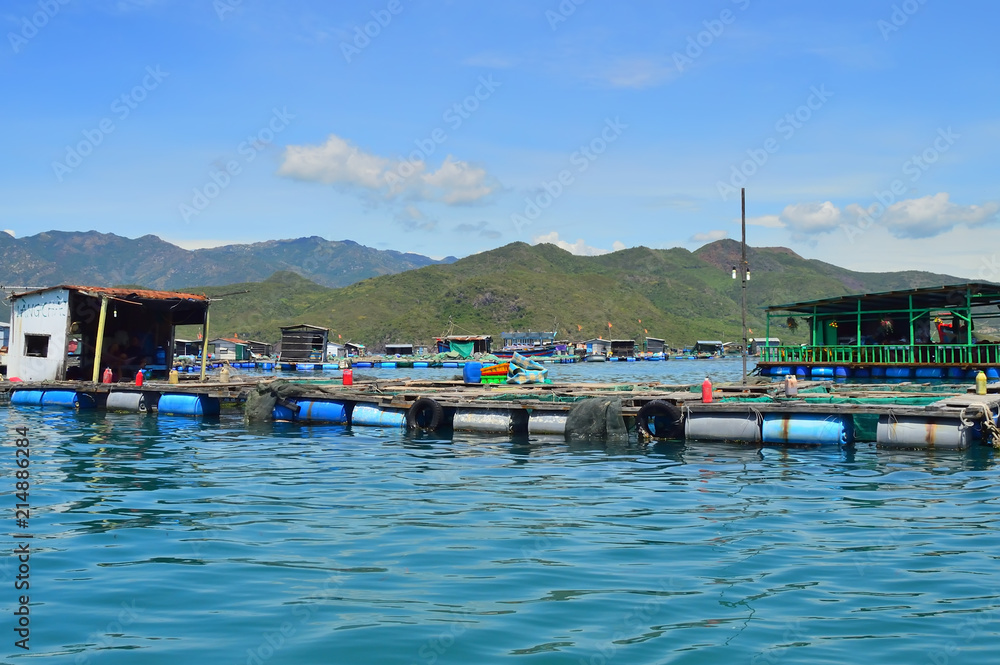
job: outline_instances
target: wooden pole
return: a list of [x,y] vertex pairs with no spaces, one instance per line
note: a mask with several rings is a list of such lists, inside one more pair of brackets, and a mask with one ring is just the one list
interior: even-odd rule
[[746,246],[746,224],[745,201],[745,188],[741,188],[741,206],[742,230],[741,249],[742,253],[741,266],[741,272],[742,282],[741,286],[743,347],[741,355],[742,357],[742,386],[747,386],[747,363],[748,345],[746,292],[747,284],[748,268]]
[[101,308],[99,318],[99,322],[95,347],[94,367],[92,375],[92,382],[97,383],[100,377],[100,368],[105,328],[108,303],[108,297],[102,297],[101,302]]
[[209,311],[206,309],[203,327],[203,335],[202,356],[200,376],[200,381],[204,383],[206,374],[207,351],[209,336]]

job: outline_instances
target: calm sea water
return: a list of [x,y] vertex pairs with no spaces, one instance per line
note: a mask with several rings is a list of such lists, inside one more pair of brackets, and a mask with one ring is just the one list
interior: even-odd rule
[[[871,448],[767,448],[675,442],[646,447],[465,435],[442,438],[406,435],[398,430],[271,424],[248,427],[234,414],[216,420],[0,408],[6,438],[0,482],[8,505],[0,601],[5,610],[3,662],[104,663],[296,663],[574,663],[995,663],[1000,642],[1000,480],[992,449],[956,453],[888,452]],[[30,565],[31,655],[14,648],[12,533],[34,533]],[[31,437],[31,519],[27,532],[14,527],[13,427],[28,426]]]
[[[623,383],[646,382],[658,382],[678,384],[689,384],[700,383],[708,376],[713,383],[738,382],[742,374],[742,359],[737,356],[717,359],[622,362],[584,363],[563,364],[543,363],[553,381],[576,382],[619,382]],[[461,378],[462,369],[449,368],[394,369],[370,368],[356,368],[353,375],[379,379],[414,378],[419,379],[442,379]],[[318,372],[309,371],[287,372],[277,371],[278,375],[287,378],[305,378],[340,377],[340,371]],[[259,375],[264,373],[245,370],[234,370],[234,375]],[[755,362],[752,358],[748,360],[748,372],[754,370]]]

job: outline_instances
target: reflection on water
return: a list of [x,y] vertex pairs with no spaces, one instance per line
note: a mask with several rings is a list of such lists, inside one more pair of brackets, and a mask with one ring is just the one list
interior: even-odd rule
[[[246,426],[235,415],[209,420],[114,414],[0,409],[7,428],[26,424],[32,433],[32,652],[59,662],[156,663],[454,663],[512,661],[551,663],[887,662],[992,663],[1000,624],[1000,588],[997,479],[994,451],[942,452],[879,451],[868,445],[846,448],[773,448],[697,443],[618,444],[568,443],[555,438],[409,434],[396,430],[277,423]],[[2,483],[13,483],[13,465],[6,462]],[[0,572],[13,579],[9,554]]]

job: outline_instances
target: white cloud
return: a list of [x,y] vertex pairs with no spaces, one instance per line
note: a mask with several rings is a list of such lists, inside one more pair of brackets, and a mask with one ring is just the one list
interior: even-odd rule
[[488,183],[487,173],[484,169],[471,166],[466,163],[454,161],[449,154],[445,159],[438,171],[423,176],[423,182],[427,185],[436,189],[439,200],[449,204],[473,202],[489,195],[493,190],[493,185]]
[[799,238],[815,234],[831,232],[837,229],[841,223],[841,211],[831,201],[820,203],[805,203],[789,205],[781,212],[780,219],[784,226],[792,231],[793,237]]
[[692,242],[701,243],[708,243],[723,239],[728,237],[728,232],[724,230],[712,230],[707,232],[695,234],[688,239]]
[[389,160],[363,152],[343,139],[331,134],[326,143],[320,146],[288,146],[285,151],[284,161],[277,172],[281,175],[331,184],[345,183],[373,189],[377,189],[385,186],[384,172],[391,165]]
[[547,234],[534,236],[532,240],[533,244],[553,244],[575,255],[582,256],[596,256],[610,253],[613,251],[618,251],[626,247],[621,241],[614,241],[612,250],[603,249],[590,246],[585,243],[583,239],[578,239],[574,244],[560,239],[558,232],[554,231]]
[[794,204],[786,207],[779,216],[769,215],[747,221],[760,226],[781,227],[789,229],[794,240],[803,240],[834,231],[846,225],[863,230],[875,224],[884,228],[895,238],[912,238],[916,239],[935,237],[961,226],[972,228],[999,221],[1000,202],[987,202],[981,205],[962,205],[951,202],[948,193],[942,192],[938,194],[895,202],[886,208],[881,203],[874,203],[866,207],[855,203],[850,204],[841,209],[829,201]]
[[353,187],[378,195],[387,200],[402,198],[440,202],[450,205],[476,202],[485,198],[497,189],[497,183],[483,169],[455,159],[449,154],[437,171],[428,172],[426,162],[393,160],[366,152],[341,137],[330,135],[324,144],[316,146],[287,146],[278,175],[333,185]]
[[889,206],[878,221],[886,226],[892,235],[898,238],[925,238],[937,236],[952,229],[961,224],[971,228],[997,221],[997,213],[1000,208],[997,202],[987,202],[981,206],[973,205],[964,206],[951,202],[948,193],[943,192],[935,195],[901,201]]

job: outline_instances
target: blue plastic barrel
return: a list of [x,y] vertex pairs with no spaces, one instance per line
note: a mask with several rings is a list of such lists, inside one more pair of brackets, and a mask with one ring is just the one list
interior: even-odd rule
[[414,361],[413,363],[413,367],[416,368],[427,368],[429,365],[429,363],[424,361]]
[[441,367],[450,368],[456,368],[458,367],[458,363],[456,362],[443,362]]
[[965,370],[961,368],[955,367],[948,367],[947,370],[947,377],[950,379],[960,379],[964,378],[965,374]]
[[298,415],[293,418],[298,421],[319,422],[329,422],[341,424],[345,424],[348,422],[347,411],[347,406],[344,402],[334,401],[323,401],[297,400],[295,401],[299,408]]
[[890,367],[886,369],[885,376],[888,378],[908,378],[912,376],[912,369],[908,367]]
[[369,361],[363,361],[361,362],[354,362],[352,367],[359,368],[373,368],[373,363]]
[[811,367],[811,376],[816,377],[834,377],[834,369],[831,367]]
[[617,362],[620,360],[615,356],[611,356],[611,357],[607,359],[611,362]]
[[159,400],[157,409],[159,413],[170,415],[205,416],[219,415],[220,411],[220,399],[203,395],[179,394],[162,394]]
[[838,366],[834,368],[834,376],[838,378],[846,378],[850,376],[850,372],[849,372],[848,368],[842,366]]
[[406,427],[406,411],[395,409],[384,409],[375,404],[360,403],[356,404],[352,412],[351,421],[351,425],[394,427]]
[[990,367],[985,371],[988,380],[994,381],[996,380],[1000,380],[1000,372],[995,368]]
[[765,443],[792,444],[831,444],[838,445],[848,443],[852,437],[852,418],[839,416],[816,414],[791,414],[769,413],[764,415],[762,427],[762,438]]
[[481,383],[481,377],[482,363],[478,362],[468,362],[463,369],[463,379],[466,384],[477,384]]
[[918,378],[925,378],[936,379],[943,378],[944,374],[944,368],[922,368],[916,368],[915,375]]
[[791,367],[785,366],[776,366],[771,368],[771,376],[779,376],[783,377],[787,375],[792,373]]
[[43,391],[33,390],[15,390],[12,394],[10,400],[10,405],[25,406],[40,406],[43,395]]
[[868,368],[858,368],[854,370],[854,378],[868,378],[872,375]]
[[871,370],[872,377],[882,377],[886,376],[884,367],[873,367]]
[[274,363],[267,362],[262,364],[262,369],[265,370],[273,370],[274,368]]
[[307,363],[300,363],[296,365],[296,371],[314,371],[316,368],[315,364]]
[[795,368],[795,373],[797,377],[804,377],[808,375],[808,371],[806,367],[800,366]]
[[396,368],[397,366],[397,362],[393,361],[383,361],[381,364],[382,368]]
[[41,401],[41,406],[55,406],[67,408],[77,408],[79,401],[76,391],[62,390],[49,390],[44,392]]
[[635,362],[637,358],[633,357],[627,357],[626,361],[629,362]]
[[339,370],[339,364],[335,363],[323,363],[321,366],[323,371]]
[[275,405],[272,411],[272,419],[276,421],[280,420],[289,421],[294,420],[295,413],[290,408],[280,405]]

